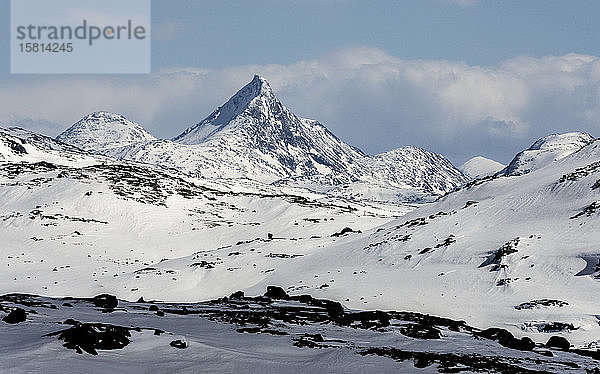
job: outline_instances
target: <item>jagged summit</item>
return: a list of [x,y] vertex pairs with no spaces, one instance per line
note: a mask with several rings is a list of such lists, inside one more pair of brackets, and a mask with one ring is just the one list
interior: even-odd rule
[[571,154],[594,142],[595,138],[591,134],[580,132],[568,132],[570,133],[548,135],[536,141],[527,149],[517,154],[507,167],[499,173],[508,176],[522,175],[541,168],[555,161],[562,159]]
[[199,144],[218,132],[237,117],[243,114],[254,117],[261,120],[265,120],[278,114],[283,112],[285,108],[274,94],[267,80],[258,75],[254,75],[253,80],[243,87],[224,104],[217,109],[201,122],[187,129],[181,134],[172,139],[173,141],[185,144]]
[[121,116],[103,112],[92,113],[59,136],[59,140],[105,155],[177,169],[191,175],[207,178],[245,178],[261,182],[306,186],[320,190],[351,183],[360,183],[360,189],[350,197],[360,199],[364,191],[380,188],[391,191],[395,202],[399,195],[413,201],[415,195],[419,200],[444,194],[469,180],[442,156],[413,147],[407,147],[375,156],[368,156],[338,138],[318,121],[299,117],[286,108],[275,95],[268,82],[256,74],[252,80],[206,118],[171,141],[155,139],[136,124],[128,121]]
[[236,93],[236,95],[243,95],[249,97],[255,97],[263,95],[268,96],[274,96],[272,89],[268,81],[264,78],[259,75],[255,74],[252,81],[245,86]]
[[244,176],[270,182],[287,177],[326,174],[337,180],[351,181],[359,171],[355,161],[364,157],[362,153],[343,142],[317,121],[300,118],[286,108],[274,94],[268,82],[256,74],[251,82],[242,88],[223,105],[202,121],[174,139],[177,144],[192,145],[197,149],[215,150],[209,153],[210,158],[220,158],[209,170],[201,170],[204,175],[216,173],[217,175]]
[[104,111],[98,111],[87,115],[62,133],[55,139],[68,144],[73,145],[85,150],[98,152],[109,149],[121,147],[137,143],[151,141],[156,139],[138,124],[127,119],[122,115]]

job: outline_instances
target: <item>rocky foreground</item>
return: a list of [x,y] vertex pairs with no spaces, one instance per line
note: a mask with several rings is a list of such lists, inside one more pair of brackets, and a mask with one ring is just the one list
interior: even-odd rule
[[221,372],[305,372],[309,370],[325,370],[331,372],[350,372],[379,371],[456,373],[461,372],[512,373],[600,373],[600,351],[594,350],[574,349],[565,337],[551,336],[545,344],[535,343],[527,337],[516,338],[506,330],[498,328],[478,329],[459,321],[411,312],[349,310],[337,302],[305,295],[289,296],[282,288],[270,286],[263,296],[247,297],[241,291],[219,299],[198,303],[166,303],[141,299],[136,302],[125,302],[107,294],[89,298],[52,298],[22,294],[0,295],[0,337],[1,372],[24,372],[28,370],[106,372],[126,367],[128,372],[160,372],[168,368],[173,371],[215,370],[219,368]]

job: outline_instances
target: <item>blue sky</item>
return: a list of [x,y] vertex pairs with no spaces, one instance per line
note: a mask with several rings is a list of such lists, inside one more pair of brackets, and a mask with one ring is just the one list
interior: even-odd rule
[[395,1],[321,0],[260,0],[254,1],[152,0],[152,74],[139,76],[115,75],[9,76],[9,0],[0,0],[0,25],[5,31],[0,38],[0,48],[4,49],[0,64],[0,125],[18,125],[54,136],[91,110],[108,110],[122,113],[160,137],[171,137],[203,118],[258,73],[267,78],[284,104],[301,116],[318,119],[341,138],[371,154],[406,145],[416,145],[444,154],[458,164],[477,154],[508,162],[513,154],[548,133],[581,130],[600,136],[600,49],[599,37],[600,1],[427,0]]
[[466,62],[471,65],[491,65],[522,54],[534,56],[559,55],[573,52],[596,55],[600,54],[600,45],[597,41],[600,5],[597,1],[563,0],[501,0],[460,1],[442,0],[373,0],[269,0],[247,1],[175,1],[153,0],[154,28],[180,26],[170,41],[155,41],[154,63],[158,67],[174,65],[201,65],[205,67],[219,67],[231,65],[279,63],[284,64],[320,55],[330,50],[356,44],[377,47],[403,59],[443,59]]

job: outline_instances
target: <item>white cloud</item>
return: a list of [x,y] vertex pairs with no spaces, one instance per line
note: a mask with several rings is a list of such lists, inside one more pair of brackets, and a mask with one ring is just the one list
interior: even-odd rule
[[[121,113],[140,123],[157,136],[171,137],[202,119],[258,73],[266,77],[284,103],[299,115],[318,119],[343,139],[371,154],[412,143],[449,156],[458,163],[473,155],[481,154],[507,162],[512,154],[548,133],[583,129],[597,136],[600,125],[600,58],[592,56],[570,55],[540,58],[518,57],[496,66],[482,67],[446,61],[409,61],[396,58],[379,49],[356,45],[319,58],[286,65],[264,65],[240,66],[211,70],[196,68],[168,69],[145,76],[104,77],[100,76],[53,76],[35,79],[16,77],[0,85],[0,121],[15,123],[15,118],[27,119],[25,124],[51,122],[65,128],[90,111],[107,110]],[[47,131],[54,136],[57,128],[49,126]]]

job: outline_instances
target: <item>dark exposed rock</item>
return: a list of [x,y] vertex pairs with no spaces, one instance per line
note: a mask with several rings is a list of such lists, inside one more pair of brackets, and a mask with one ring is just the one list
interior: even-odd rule
[[214,262],[208,262],[204,260],[202,260],[202,261],[194,263],[193,263],[189,266],[194,267],[198,267],[208,269],[212,269],[216,263]]
[[600,161],[597,161],[590,164],[580,168],[576,168],[574,172],[561,176],[558,182],[562,183],[566,181],[576,181],[582,178],[586,177],[591,174],[597,173],[600,169]]
[[425,352],[415,352],[389,347],[371,347],[358,352],[361,355],[375,355],[383,357],[388,357],[397,361],[401,362],[409,360],[413,360],[413,365],[417,368],[424,368],[432,365],[436,363],[438,364],[437,370],[442,373],[452,373],[465,371],[480,372],[491,372],[509,374],[540,374],[545,372],[525,368],[512,364],[500,361],[493,357],[487,357],[476,354],[461,354],[447,353]]
[[181,349],[184,349],[188,347],[188,345],[186,341],[179,340],[175,340],[170,342],[170,346]]
[[455,236],[452,234],[450,234],[443,242],[436,245],[435,245],[434,249],[435,248],[447,247],[456,242]]
[[16,307],[9,314],[2,319],[2,321],[3,321],[10,324],[14,324],[18,323],[23,322],[27,319],[27,314],[24,309]]
[[470,206],[478,204],[478,201],[474,201],[470,200],[466,202],[464,207],[461,209],[464,209]]
[[[130,328],[100,323],[82,323],[72,320],[68,320],[64,322],[73,326],[69,328],[43,336],[58,336],[58,339],[63,340],[66,348],[75,350],[78,353],[86,352],[93,355],[98,355],[97,350],[105,350],[122,349],[130,343],[129,337],[131,337]],[[133,330],[139,331],[138,328]]]
[[517,252],[517,248],[520,238],[518,237],[508,242],[503,245],[498,249],[491,254],[483,263],[479,265],[480,268],[483,267],[494,264],[496,265],[500,265],[502,260],[504,257]]
[[[505,286],[511,283],[512,281],[512,279],[510,278],[501,278],[496,282],[496,286]],[[499,269],[502,267],[498,267],[495,269]]]
[[418,254],[420,254],[420,255],[428,253],[432,251],[433,249],[430,247],[426,247],[428,248],[425,248],[421,250],[420,250]]
[[265,255],[265,257],[272,258],[292,258],[301,257],[304,255],[300,254],[292,254],[292,255],[280,253],[270,253],[267,255]]
[[418,339],[441,339],[441,334],[440,330],[432,326],[424,324],[409,324],[400,328],[400,332],[404,335],[410,337]]
[[349,227],[345,227],[339,232],[337,232],[331,235],[331,237],[339,237],[349,233],[361,233],[361,231],[360,230],[356,230],[356,231]]
[[583,209],[582,211],[575,215],[569,218],[571,219],[575,219],[585,215],[586,216],[591,216],[595,214],[600,212],[600,201],[595,201],[588,206]]
[[96,296],[92,298],[92,301],[96,307],[99,307],[105,309],[113,309],[117,307],[118,305],[118,300],[114,295],[106,294],[102,294]]
[[541,332],[547,333],[552,332],[570,331],[578,329],[574,325],[570,323],[560,322],[548,322],[541,327]]
[[231,294],[230,298],[235,299],[243,299],[245,295],[243,291],[238,291]]
[[522,303],[514,307],[515,309],[519,310],[528,309],[532,309],[538,307],[562,307],[570,304],[561,300],[545,299],[539,299],[537,300],[533,300],[528,302]]
[[570,344],[568,340],[566,338],[559,336],[553,336],[547,341],[548,342],[544,345],[549,348],[556,348],[564,350],[568,350],[570,348]]
[[23,154],[27,154],[27,150],[19,143],[18,142],[8,138],[2,138],[3,142],[16,154],[23,155]]
[[267,292],[263,295],[272,299],[282,299],[284,300],[289,298],[288,294],[283,289],[283,288],[276,286],[267,286]]
[[150,305],[148,309],[150,311],[158,311],[159,309],[160,308],[156,305]]
[[524,337],[520,339],[515,338],[510,332],[504,329],[496,328],[489,328],[479,332],[475,332],[474,335],[482,337],[488,339],[497,341],[501,345],[508,348],[526,351],[531,351],[535,347],[535,343],[528,337]]
[[426,218],[424,217],[420,217],[407,221],[399,226],[402,227],[411,227],[425,225],[427,224]]
[[287,332],[278,330],[270,329],[266,329],[259,327],[246,327],[244,328],[240,328],[236,330],[237,332],[242,333],[262,333],[266,334],[283,336],[284,335],[289,335]]
[[341,310],[336,312],[341,314],[340,316],[335,318],[334,321],[341,325],[364,329],[381,329],[390,326],[390,316],[388,313],[381,311],[365,311],[348,313],[344,313],[343,307]]
[[320,348],[325,348],[329,346],[321,343],[325,343],[325,341],[321,334],[304,334],[298,338],[294,339],[293,345],[297,347]]

